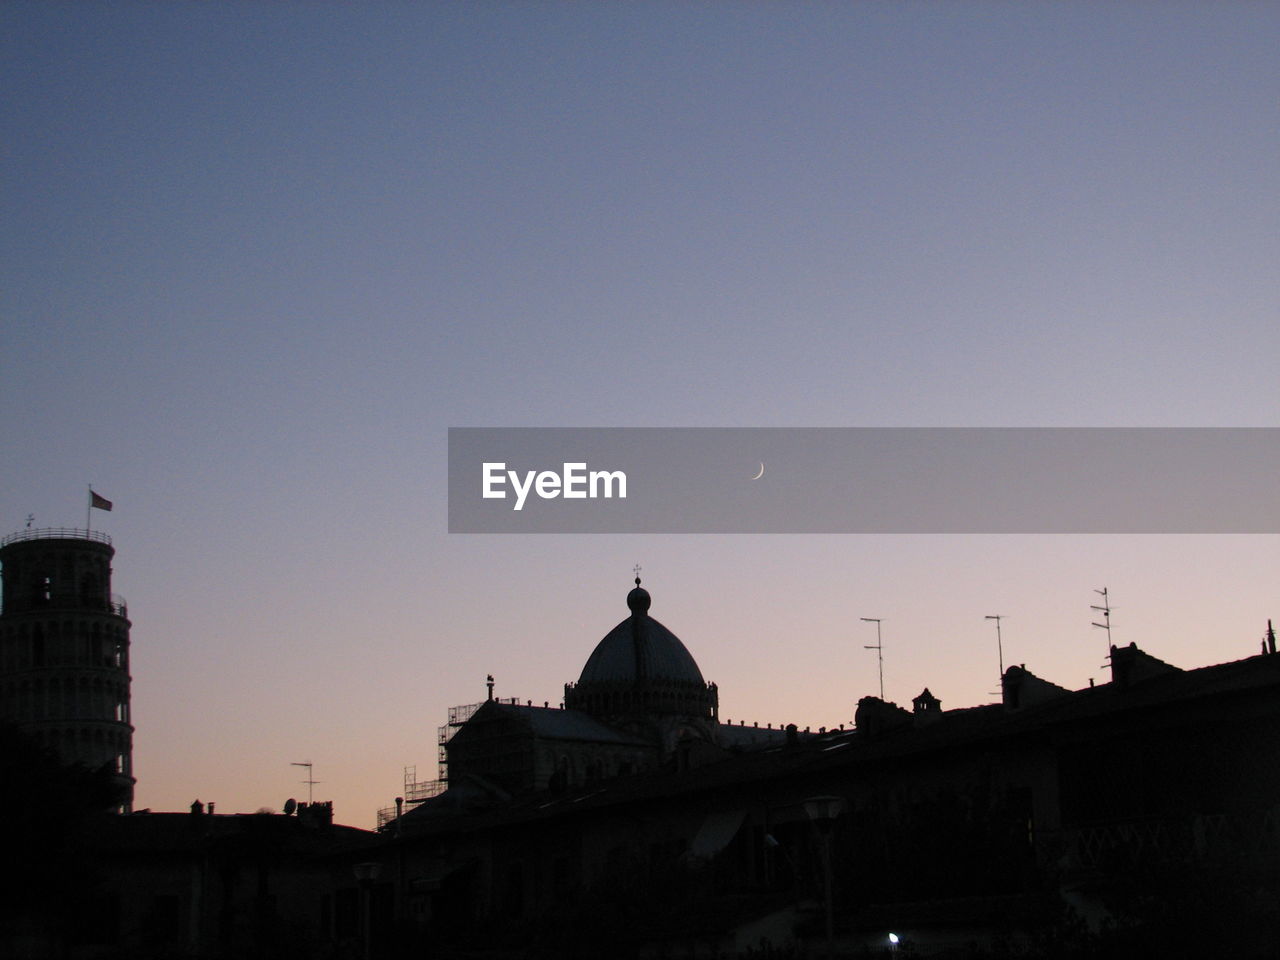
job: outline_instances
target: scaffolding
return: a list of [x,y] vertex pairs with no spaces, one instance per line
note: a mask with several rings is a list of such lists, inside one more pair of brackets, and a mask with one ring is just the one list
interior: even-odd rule
[[[449,709],[447,723],[439,727],[437,732],[438,754],[438,782],[444,784],[448,782],[447,763],[447,745],[454,735],[487,701],[477,703],[454,706]],[[493,702],[501,704],[516,705],[520,703],[519,698],[494,698]]]
[[[487,701],[449,707],[447,723],[437,728],[437,778],[433,780],[418,781],[416,765],[406,765],[403,770],[404,777],[402,798],[406,806],[421,803],[443,793],[448,788],[448,774],[447,745],[456,733]],[[377,828],[381,829],[395,820],[397,816],[397,807],[381,807],[377,812]],[[519,705],[519,698],[494,698],[492,702],[511,705]]]

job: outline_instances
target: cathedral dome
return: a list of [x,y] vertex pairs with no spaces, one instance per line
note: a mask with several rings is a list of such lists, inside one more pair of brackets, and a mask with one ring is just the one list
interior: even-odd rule
[[648,615],[651,597],[636,578],[636,586],[626,598],[631,615],[615,627],[599,642],[586,662],[577,684],[566,686],[566,705],[598,714],[677,713],[699,716],[710,715],[715,709],[715,688],[706,684],[697,663],[679,638],[660,622]]
[[703,677],[694,659],[682,642],[664,625],[647,614],[651,599],[648,592],[637,586],[627,597],[632,614],[611,630],[598,644],[588,659],[579,678],[579,683],[648,680],[675,681],[703,684]]

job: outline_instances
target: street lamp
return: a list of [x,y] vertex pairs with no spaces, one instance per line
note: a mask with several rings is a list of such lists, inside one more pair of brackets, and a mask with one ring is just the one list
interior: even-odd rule
[[819,796],[805,800],[803,805],[806,814],[823,840],[823,852],[825,883],[825,910],[827,953],[828,960],[834,958],[833,927],[833,903],[831,853],[831,837],[834,820],[842,813],[846,806],[844,798],[833,796]]
[[[795,863],[787,849],[772,833],[766,833],[763,839],[767,848],[780,851],[788,866],[792,888],[794,889],[800,875]],[[769,871],[770,883],[776,876],[776,872],[771,866]]]

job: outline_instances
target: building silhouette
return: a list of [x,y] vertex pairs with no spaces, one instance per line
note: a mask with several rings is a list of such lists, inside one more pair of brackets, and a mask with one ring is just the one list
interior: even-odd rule
[[[1280,658],[1268,642],[1259,656],[1197,669],[1179,669],[1134,646],[1112,648],[1110,681],[1071,691],[1017,664],[1005,670],[999,702],[948,710],[927,686],[906,709],[872,695],[857,698],[854,727],[812,733],[719,723],[717,695],[676,635],[648,616],[650,598],[638,585],[627,600],[632,613],[596,646],[561,707],[495,700],[460,709],[447,742],[447,780],[381,824],[382,841],[363,856],[384,863],[382,889],[403,929],[449,953],[485,948],[494,957],[739,957],[823,955],[826,922],[838,956],[885,956],[900,949],[921,956],[974,957],[1269,956],[1280,935],[1280,695]],[[835,818],[819,824],[810,810],[823,799]]]
[[[450,711],[440,782],[399,800],[376,833],[336,826],[331,804],[286,804],[284,813],[225,814],[195,800],[189,812],[99,815],[59,857],[48,857],[57,829],[40,833],[23,870],[44,877],[39,903],[62,904],[25,940],[49,945],[40,956],[153,958],[334,957],[520,960],[927,956],[942,958],[1270,958],[1280,940],[1280,661],[1271,632],[1258,656],[1185,670],[1131,645],[1110,648],[1110,678],[1076,691],[1046,680],[1021,664],[1006,668],[997,702],[944,710],[945,677],[933,681],[905,708],[875,696],[857,697],[853,727],[813,731],[720,721],[718,695],[678,636],[648,614],[652,598],[638,583],[627,599],[629,615],[596,644],[561,705],[494,698]],[[3,544],[5,701],[44,680],[45,711],[22,724],[34,734],[94,728],[84,717],[49,717],[49,680],[64,693],[96,679],[92,640],[114,625],[126,651],[128,620],[108,592],[110,544],[64,531],[32,533]],[[6,924],[0,896],[0,955],[24,933],[21,911]]]
[[23,530],[0,540],[3,594],[0,604],[0,718],[14,723],[67,764],[81,764],[92,770],[109,767],[124,797],[122,810],[131,810],[134,783],[130,707],[129,642],[130,623],[124,599],[111,592],[111,562],[115,551],[108,536],[97,531],[63,528]]
[[693,656],[674,633],[649,614],[651,598],[638,579],[626,602],[631,614],[606,634],[589,656],[576,683],[565,684],[563,705],[556,707],[491,697],[481,704],[452,708],[450,729],[442,733],[447,779],[436,788],[423,791],[420,799],[428,802],[446,785],[458,795],[470,790],[516,797],[547,790],[556,792],[674,765],[683,769],[727,755],[730,750],[780,743],[786,736],[783,730],[729,725],[719,722],[717,685],[705,681]]

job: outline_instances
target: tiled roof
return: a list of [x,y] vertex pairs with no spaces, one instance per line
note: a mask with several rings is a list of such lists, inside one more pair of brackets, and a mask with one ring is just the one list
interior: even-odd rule
[[543,738],[607,743],[648,745],[649,741],[628,735],[595,719],[587,714],[576,710],[509,704],[495,704],[492,709],[496,713],[515,717],[528,724],[536,736]]

